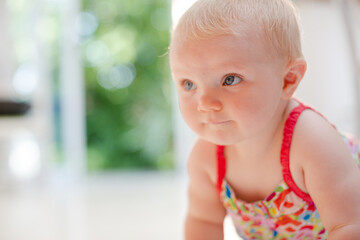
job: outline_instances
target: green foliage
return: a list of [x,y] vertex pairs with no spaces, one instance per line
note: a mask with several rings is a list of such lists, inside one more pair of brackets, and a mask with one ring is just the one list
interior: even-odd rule
[[[83,34],[83,54],[86,85],[88,164],[90,170],[117,168],[169,169],[173,167],[172,152],[172,137],[171,133],[172,123],[171,115],[170,76],[166,52],[169,42],[170,9],[168,0],[88,0],[83,2],[84,12],[82,21],[85,29],[91,29]],[[91,32],[92,27],[95,31]]]

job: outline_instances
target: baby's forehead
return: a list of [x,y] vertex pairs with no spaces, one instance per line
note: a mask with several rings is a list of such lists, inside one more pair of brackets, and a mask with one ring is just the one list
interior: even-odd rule
[[229,27],[227,30],[222,29],[218,31],[209,32],[193,31],[185,30],[181,27],[175,28],[172,34],[170,44],[170,52],[175,48],[182,47],[185,45],[190,45],[195,42],[213,42],[215,45],[218,41],[216,40],[222,41],[223,37],[229,37],[226,39],[230,39],[230,41],[226,41],[230,44],[238,44],[255,45],[260,43],[265,46],[264,50],[269,49],[269,51],[272,49],[268,42],[265,39],[263,31],[259,28],[253,26],[249,24],[248,26],[242,26],[237,28],[233,28]]
[[[172,68],[177,67],[192,60],[203,62],[212,58],[224,55],[233,56],[232,58],[242,59],[244,61],[256,61],[258,63],[273,62],[281,65],[285,65],[286,57],[278,52],[263,38],[256,32],[246,32],[240,36],[234,33],[222,34],[218,34],[199,37],[185,35],[180,32],[174,32],[169,51],[170,65],[171,63]],[[199,54],[203,58],[198,58]]]

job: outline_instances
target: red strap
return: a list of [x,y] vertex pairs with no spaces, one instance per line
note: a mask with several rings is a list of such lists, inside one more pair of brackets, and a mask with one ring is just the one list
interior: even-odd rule
[[216,147],[217,155],[217,179],[216,188],[219,194],[221,193],[222,187],[222,182],[226,172],[226,160],[224,154],[224,149],[225,147],[221,145],[217,145]]
[[298,119],[301,113],[306,109],[312,109],[306,106],[299,102],[299,105],[292,110],[287,119],[285,123],[283,134],[283,138],[281,150],[281,164],[283,168],[283,178],[286,183],[295,194],[304,200],[308,202],[312,202],[310,195],[302,191],[295,183],[292,177],[290,170],[290,160],[289,162],[290,149],[293,135],[295,126]]

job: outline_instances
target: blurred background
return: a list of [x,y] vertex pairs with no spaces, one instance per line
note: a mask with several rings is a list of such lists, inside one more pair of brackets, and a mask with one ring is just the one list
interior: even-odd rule
[[[195,137],[185,125],[178,110],[175,91],[172,85],[167,56],[171,26],[191,4],[192,0],[0,0],[0,225],[0,240],[45,240],[152,239],[156,240],[183,239],[183,222],[186,210],[186,158]],[[304,55],[308,62],[308,71],[296,95],[301,99],[319,110],[340,129],[360,135],[360,86],[360,0],[295,0],[301,15]],[[226,224],[226,239],[235,239],[231,225]]]

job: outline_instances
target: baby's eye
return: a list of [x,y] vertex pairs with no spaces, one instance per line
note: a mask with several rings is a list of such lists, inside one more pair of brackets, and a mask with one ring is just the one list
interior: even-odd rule
[[186,90],[189,91],[195,89],[196,87],[194,83],[190,81],[186,80],[185,82],[184,80],[184,85]]
[[227,86],[234,85],[235,85],[241,82],[242,80],[242,78],[234,75],[228,75],[227,77],[226,75],[223,85]]

